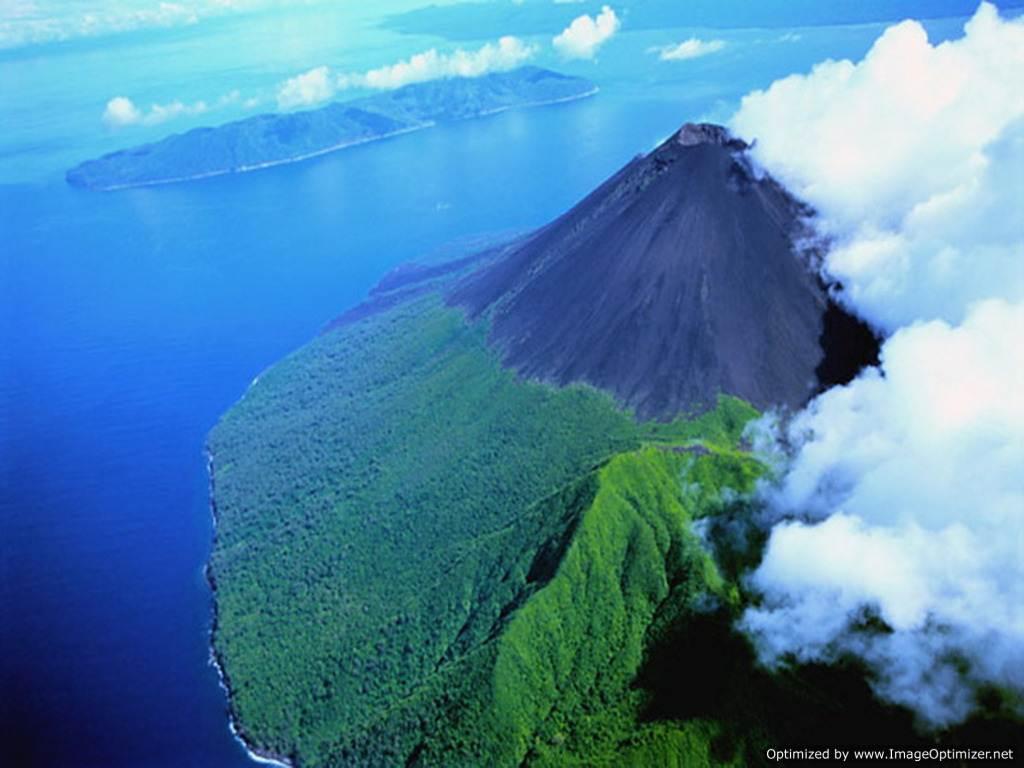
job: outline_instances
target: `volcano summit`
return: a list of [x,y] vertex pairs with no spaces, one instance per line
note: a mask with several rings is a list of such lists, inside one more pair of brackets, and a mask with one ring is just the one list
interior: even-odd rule
[[667,418],[713,402],[720,392],[741,397],[759,408],[802,405],[817,386],[816,370],[825,356],[820,344],[828,296],[792,243],[806,210],[770,178],[756,178],[745,157],[746,145],[718,126],[687,124],[652,153],[635,159],[562,217],[533,234],[496,263],[465,279],[450,296],[454,303],[465,306],[474,319],[486,313],[493,319],[492,341],[502,352],[505,362],[523,374],[561,385],[580,380],[611,392],[640,415]]

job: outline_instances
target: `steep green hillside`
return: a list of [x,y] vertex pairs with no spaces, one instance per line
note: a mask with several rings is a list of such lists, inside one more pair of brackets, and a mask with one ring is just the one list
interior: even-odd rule
[[643,663],[654,616],[668,605],[734,599],[688,527],[692,517],[714,507],[720,485],[747,488],[759,469],[732,447],[754,410],[731,398],[695,422],[638,423],[603,394],[583,386],[557,389],[520,380],[502,368],[484,342],[486,330],[428,297],[335,329],[270,369],[210,434],[219,527],[210,571],[217,588],[218,624],[214,642],[231,684],[235,712],[251,742],[270,752],[298,758],[302,765],[357,764],[593,764],[626,749],[635,755],[706,754],[715,725],[698,720],[676,728],[636,726],[646,694],[630,687]]
[[[675,754],[689,766],[699,756],[706,759],[709,735],[704,724],[690,724],[681,730],[637,731],[637,717],[647,699],[646,691],[631,686],[643,664],[654,616],[669,603],[686,613],[708,600],[728,602],[735,597],[689,528],[694,516],[716,502],[720,483],[739,480],[745,487],[758,472],[755,463],[723,451],[697,457],[659,446],[617,455],[597,472],[597,490],[553,579],[514,615],[500,638],[494,677],[494,715],[514,735],[515,756],[526,755],[537,765],[575,765],[618,764],[626,752],[665,756]],[[701,484],[690,483],[692,477],[704,478]]]

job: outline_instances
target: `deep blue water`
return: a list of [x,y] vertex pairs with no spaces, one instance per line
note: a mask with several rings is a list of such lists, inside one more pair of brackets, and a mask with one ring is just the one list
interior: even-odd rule
[[[100,194],[68,189],[59,178],[64,158],[114,140],[98,134],[72,146],[62,138],[86,124],[86,104],[70,124],[28,119],[44,109],[6,80],[3,94],[23,118],[0,144],[0,158],[18,156],[0,193],[0,766],[193,766],[217,768],[252,764],[227,731],[224,698],[208,660],[210,597],[202,572],[212,534],[203,451],[207,431],[260,371],[314,335],[325,322],[361,297],[386,269],[465,235],[527,228],[555,216],[635,154],[649,149],[686,119],[729,115],[741,93],[828,55],[861,55],[878,29],[802,30],[799,44],[778,43],[778,32],[738,31],[730,40],[737,52],[684,68],[653,66],[645,49],[685,33],[638,32],[596,64],[569,70],[595,78],[604,90],[595,99],[453,125],[253,174],[182,185]],[[0,59],[0,73],[19,72],[22,84],[38,73],[77,66],[75,50],[61,49],[62,64],[44,56]],[[53,112],[73,88],[38,74],[51,90],[39,96]]]
[[222,697],[208,659],[209,594],[202,573],[211,535],[203,447],[206,432],[259,371],[315,334],[323,323],[360,297],[386,269],[462,235],[535,225],[557,212],[650,141],[650,125],[669,127],[678,120],[661,105],[609,108],[596,100],[461,124],[356,149],[315,162],[186,185],[96,195],[59,185],[0,187],[0,222],[7,244],[0,258],[0,450],[3,544],[0,566],[0,682],[4,743],[19,765],[88,766],[229,766],[248,762],[227,731]]

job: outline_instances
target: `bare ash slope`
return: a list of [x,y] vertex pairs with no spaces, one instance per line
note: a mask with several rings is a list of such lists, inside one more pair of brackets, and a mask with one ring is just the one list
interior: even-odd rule
[[799,406],[820,384],[816,372],[822,365],[825,317],[830,305],[826,290],[793,246],[801,216],[810,212],[770,178],[756,178],[745,158],[746,144],[714,124],[687,124],[650,154],[637,157],[567,213],[516,245],[506,256],[463,279],[447,297],[450,303],[464,307],[472,318],[487,314],[492,321],[491,340],[507,363],[524,375],[562,385],[580,380],[611,392],[641,416],[666,418],[713,403],[718,392],[739,396],[761,409],[775,405]]

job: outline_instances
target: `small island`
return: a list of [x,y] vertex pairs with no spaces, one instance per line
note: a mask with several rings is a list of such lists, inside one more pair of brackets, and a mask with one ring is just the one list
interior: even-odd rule
[[532,66],[470,78],[452,78],[416,84],[346,102],[336,102],[317,109],[283,114],[263,114],[215,127],[203,127],[87,161],[66,172],[66,181],[73,186],[102,191],[185,181],[232,173],[246,172],[302,160],[360,144],[430,127],[437,124],[485,116],[509,109],[546,105],[583,98],[597,93],[597,87],[588,80]]

